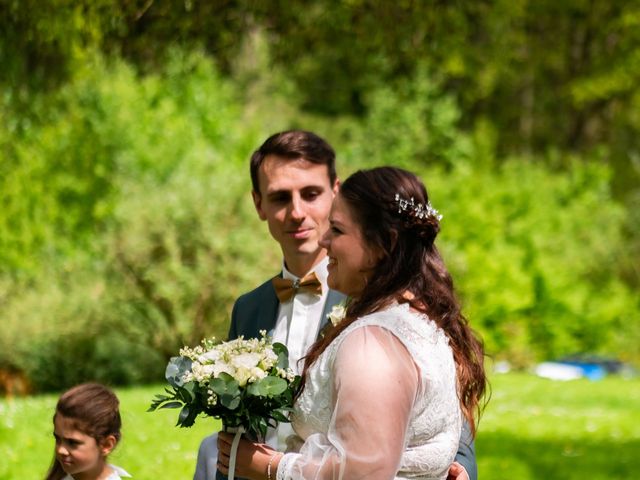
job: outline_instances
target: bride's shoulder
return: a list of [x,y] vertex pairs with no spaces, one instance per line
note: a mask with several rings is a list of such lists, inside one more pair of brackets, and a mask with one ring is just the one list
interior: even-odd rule
[[361,317],[353,323],[357,325],[379,324],[383,326],[387,325],[391,326],[395,324],[405,324],[418,325],[422,324],[433,323],[426,314],[412,309],[408,303],[400,303],[394,302],[384,308]]
[[438,327],[436,323],[425,314],[416,310],[412,309],[408,303],[398,303],[394,302],[385,308],[362,317],[355,321],[346,329],[344,333],[348,333],[359,328],[377,327],[386,329],[397,336],[402,340],[409,339],[419,339],[432,341],[442,341],[447,342],[446,336],[443,330]]

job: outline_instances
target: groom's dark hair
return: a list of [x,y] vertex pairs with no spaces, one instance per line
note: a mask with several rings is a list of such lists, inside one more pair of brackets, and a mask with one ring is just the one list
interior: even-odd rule
[[302,158],[312,163],[327,166],[330,183],[334,184],[337,177],[335,165],[335,153],[332,147],[323,138],[309,131],[297,130],[291,130],[278,133],[271,136],[252,154],[250,162],[250,172],[253,190],[260,194],[258,175],[259,168],[268,154],[293,160]]

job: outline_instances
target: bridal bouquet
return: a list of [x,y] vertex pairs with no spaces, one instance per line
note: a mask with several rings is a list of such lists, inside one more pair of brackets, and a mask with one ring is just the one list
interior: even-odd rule
[[162,408],[181,408],[176,424],[182,427],[189,427],[193,425],[197,416],[201,414],[221,419],[226,429],[246,432],[251,439],[264,441],[268,426],[274,427],[276,422],[288,422],[287,413],[292,409],[294,393],[301,379],[288,366],[288,350],[283,344],[270,342],[265,331],[261,331],[262,338],[246,340],[242,337],[228,342],[217,343],[214,338],[203,340],[200,345],[193,348],[185,347],[180,350],[180,356],[171,358],[167,366],[165,376],[171,388],[165,388],[166,395],[156,395],[149,409],[153,411]]

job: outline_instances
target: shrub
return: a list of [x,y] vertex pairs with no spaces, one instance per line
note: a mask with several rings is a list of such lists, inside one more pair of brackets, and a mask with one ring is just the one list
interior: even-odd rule
[[[14,149],[20,153],[10,168],[11,175],[0,180],[11,208],[0,213],[8,234],[3,236],[4,258],[8,260],[2,278],[6,291],[2,316],[12,332],[3,337],[5,361],[28,373],[37,389],[61,388],[81,379],[92,378],[116,383],[160,379],[165,359],[184,343],[195,343],[204,335],[226,336],[231,301],[242,291],[277,270],[278,259],[253,210],[249,192],[248,156],[264,135],[244,119],[239,96],[229,82],[220,79],[209,61],[200,55],[175,52],[163,75],[138,76],[122,62],[107,63],[99,58],[78,73],[39,112],[44,121],[18,137]],[[126,363],[121,357],[129,349],[132,362]]]
[[460,115],[455,100],[444,94],[428,71],[420,70],[413,78],[392,88],[382,87],[370,96],[367,115],[362,122],[349,123],[341,133],[348,162],[348,170],[384,164],[399,165],[420,174],[426,183],[435,206],[445,215],[438,243],[452,273],[472,326],[480,331],[492,356],[509,359],[518,366],[575,352],[600,352],[638,360],[640,309],[631,284],[625,282],[619,274],[619,257],[625,250],[625,210],[611,195],[610,170],[602,162],[566,157],[561,169],[542,159],[523,157],[497,160],[493,149],[495,133],[480,123],[472,138],[459,127]]

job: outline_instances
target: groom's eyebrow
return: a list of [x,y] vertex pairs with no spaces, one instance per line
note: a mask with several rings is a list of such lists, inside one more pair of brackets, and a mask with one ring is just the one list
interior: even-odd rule
[[291,192],[289,190],[283,189],[277,189],[279,190],[275,190],[267,191],[266,195],[268,196],[281,195],[285,194],[290,195]]
[[278,200],[289,199],[291,196],[291,192],[288,190],[273,190],[275,191],[271,191],[267,192],[266,197],[270,200]]
[[[280,189],[278,190],[266,191],[266,196],[270,198],[277,198],[288,197],[292,195],[292,191],[287,189]],[[313,192],[325,192],[325,187],[319,183],[318,185],[308,185],[298,190],[302,193]]]

